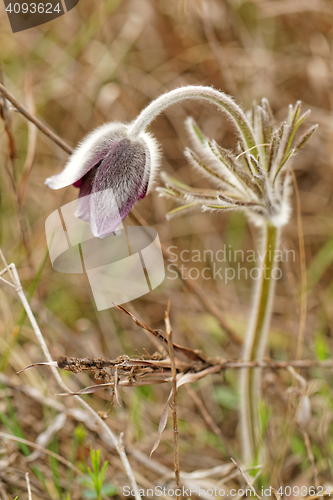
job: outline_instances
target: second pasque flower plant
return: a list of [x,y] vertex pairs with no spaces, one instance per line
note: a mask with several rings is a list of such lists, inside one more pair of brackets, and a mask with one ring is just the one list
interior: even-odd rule
[[[316,126],[311,127],[298,141],[294,141],[296,131],[310,113],[301,114],[301,103],[289,107],[287,119],[275,129],[272,113],[267,100],[263,99],[260,105],[253,107],[246,120],[246,137],[242,128],[238,127],[239,142],[236,153],[227,150],[205,136],[193,119],[188,118],[186,124],[193,149],[185,149],[185,155],[191,164],[210,180],[215,189],[194,189],[164,173],[162,175],[166,187],[158,188],[162,195],[174,199],[181,206],[168,213],[169,217],[197,208],[205,211],[242,210],[253,223],[259,227],[259,240],[262,247],[260,255],[265,256],[260,263],[260,274],[256,283],[251,316],[245,342],[243,357],[244,361],[262,361],[266,345],[275,283],[274,271],[277,264],[274,258],[279,247],[280,228],[288,222],[291,210],[291,178],[290,163],[295,154],[314,132]],[[243,369],[241,373],[240,399],[241,403],[241,430],[244,461],[249,464],[258,461],[260,457],[261,428],[259,415],[260,395],[260,371],[256,369]]]

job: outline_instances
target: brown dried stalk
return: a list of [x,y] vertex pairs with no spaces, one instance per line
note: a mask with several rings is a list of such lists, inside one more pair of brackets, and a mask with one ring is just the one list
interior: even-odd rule
[[258,500],[262,500],[262,498],[256,491],[253,485],[250,481],[249,479],[242,469],[238,464],[232,457],[231,460],[237,468],[239,471],[245,482],[249,487],[253,493],[256,498],[257,496]]
[[37,128],[70,155],[74,150],[64,141],[47,126],[43,124],[40,120],[33,116],[13,95],[0,83],[0,91],[3,96],[9,101],[10,101],[17,110],[30,121],[35,124]]
[[[171,360],[169,350],[169,357],[165,358],[159,353],[153,355],[149,357],[132,358],[124,354],[113,360],[89,357],[81,358],[62,356],[56,361],[45,363],[37,363],[27,366],[23,371],[36,366],[51,365],[75,373],[87,371],[92,373],[96,380],[104,382],[87,387],[76,393],[67,393],[63,395],[85,394],[93,393],[104,388],[116,388],[116,386],[134,386],[151,385],[169,382],[172,380],[173,364],[177,375],[177,386],[193,382],[210,374],[220,373],[227,369],[261,368],[270,369],[310,368],[319,367],[329,369],[333,369],[333,360],[320,361],[316,360],[301,360],[279,361],[267,358],[262,361],[245,361],[238,359],[234,360],[226,358],[209,358],[199,350],[195,350],[176,344],[161,331],[153,329],[135,316],[122,306],[116,307],[129,316],[139,327],[152,334],[165,346],[169,347],[170,341],[175,359]],[[181,360],[178,355],[184,355],[188,361]],[[168,327],[166,323],[168,333]]]
[[[135,359],[125,356],[121,356],[114,360],[109,360],[89,358],[69,358],[65,356],[61,356],[57,361],[52,361],[52,366],[57,366],[62,369],[76,373],[85,371],[89,371],[94,374],[96,379],[101,380],[107,380],[108,382],[88,387],[76,393],[70,393],[65,395],[86,394],[94,392],[103,388],[114,386],[114,378],[107,370],[107,368],[117,368],[119,378],[118,382],[118,386],[133,386],[151,385],[169,382],[172,375],[172,368],[170,359]],[[208,364],[204,366],[197,363],[185,363],[175,358],[175,365],[177,373],[188,377],[188,382],[193,382],[210,374],[216,374],[228,369],[258,368],[273,369],[288,369],[289,367],[310,369],[316,367],[333,369],[333,360],[329,360],[321,362],[313,360],[303,360],[277,361],[269,359],[260,362],[256,361],[251,362],[239,360],[232,360],[220,358],[214,358],[214,360],[208,360]],[[33,363],[17,373],[19,373],[34,367],[44,365],[50,365],[50,363]],[[195,375],[191,380],[190,374]],[[127,377],[121,379],[121,375]]]
[[[164,319],[165,323],[167,338],[170,361],[171,366],[172,378],[172,404],[173,426],[174,450],[174,468],[176,483],[177,490],[176,491],[180,492],[180,486],[181,488],[180,479],[180,473],[179,450],[179,443],[178,439],[179,433],[178,427],[177,404],[177,373],[175,359],[175,354],[172,339],[172,331],[171,324],[169,316],[170,308],[170,300],[168,304]],[[180,500],[181,496],[180,493],[176,493],[177,500]]]
[[62,463],[67,467],[74,471],[77,475],[83,476],[83,474],[77,467],[67,460],[58,454],[51,451],[44,447],[32,441],[22,438],[0,431],[0,437],[17,442],[25,444],[32,448],[50,456]]
[[[12,128],[11,119],[6,99],[2,98],[0,102],[0,116],[4,123],[5,131],[8,141],[8,147],[7,156],[5,162],[5,168],[9,177],[12,189],[16,200],[19,224],[22,238],[22,242],[26,252],[29,266],[32,276],[34,273],[34,265],[32,257],[32,252],[25,215],[25,213],[16,177],[15,161],[17,157],[16,145]],[[2,72],[0,67],[0,90],[2,86]]]
[[28,471],[25,475],[27,487],[28,495],[28,500],[32,500],[31,486],[30,483],[29,474]]
[[190,397],[194,402],[208,428],[210,428],[222,442],[229,456],[233,456],[233,452],[226,438],[222,432],[220,428],[213,419],[207,410],[202,400],[194,390],[188,386],[187,391]]
[[[210,358],[200,351],[176,344],[166,337],[162,331],[153,329],[122,306],[115,306],[129,316],[139,327],[152,334],[165,346],[169,347],[170,341],[174,354],[174,361],[169,357],[165,358],[159,353],[148,357],[132,358],[124,354],[113,360],[92,357],[80,358],[62,356],[56,361],[52,361],[52,366],[76,373],[87,371],[92,373],[96,379],[103,382],[83,389],[77,393],[70,393],[65,395],[84,394],[92,393],[104,388],[115,387],[115,375],[117,379],[116,386],[134,386],[151,385],[169,382],[172,378],[172,369],[173,363],[177,376],[177,388],[184,384],[193,382],[210,374],[220,373],[227,369],[262,368],[275,370],[279,369],[302,368],[307,369],[318,367],[329,369],[333,369],[333,360],[320,361],[316,360],[298,360],[280,361],[267,358],[262,361],[245,361],[238,359],[234,360],[226,358]],[[37,363],[27,366],[23,371],[36,366],[51,365],[47,363]],[[178,355],[184,355],[188,361],[180,360]],[[168,333],[168,327],[166,323]]]

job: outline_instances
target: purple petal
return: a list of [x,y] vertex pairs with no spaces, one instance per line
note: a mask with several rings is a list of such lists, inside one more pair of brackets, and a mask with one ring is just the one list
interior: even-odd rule
[[49,178],[45,181],[46,185],[52,189],[59,189],[75,183],[80,188],[79,182],[82,177],[107,155],[114,143],[124,137],[128,127],[120,123],[109,123],[103,125],[87,135],[78,147],[74,151],[62,172]]
[[94,236],[105,237],[112,233],[119,225],[121,221],[125,218],[137,200],[144,197],[146,193],[150,174],[150,159],[149,152],[144,144],[139,142],[132,142],[128,139],[124,138],[113,144],[109,152],[96,171],[96,174],[92,181],[92,194],[90,198],[90,224],[92,232]]
[[77,206],[75,214],[81,220],[89,222],[90,214],[90,196],[92,192],[92,182],[97,172],[98,166],[99,168],[101,161],[99,163],[80,179],[80,186],[79,197],[77,202]]
[[92,193],[89,198],[89,205],[90,209],[89,218],[90,228],[92,233],[95,237],[104,238],[110,235],[118,228],[122,221],[118,208],[113,189],[107,189],[105,190]]

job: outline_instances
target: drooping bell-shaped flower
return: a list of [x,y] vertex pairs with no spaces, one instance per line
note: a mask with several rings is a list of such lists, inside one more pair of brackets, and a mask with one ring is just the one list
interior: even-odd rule
[[76,215],[82,220],[89,222],[92,232],[95,236],[103,238],[112,233],[129,212],[136,201],[142,199],[152,186],[152,182],[159,163],[159,151],[156,141],[146,130],[153,120],[169,106],[182,101],[197,100],[206,100],[228,115],[240,133],[244,147],[251,148],[255,145],[254,137],[247,122],[246,116],[230,97],[210,87],[192,86],[186,86],[174,90],[160,96],[143,110],[133,122],[127,125],[119,123],[109,123],[98,128],[88,135],[76,149],[62,172],[47,179],[45,184],[52,189],[60,189],[72,184],[80,189]]
[[159,164],[159,154],[157,142],[149,133],[144,132],[133,138],[129,133],[129,125],[118,123],[109,123],[99,127],[85,137],[74,151],[62,172],[47,179],[45,184],[52,189],[59,189],[72,185],[79,188],[79,198],[75,215],[82,220],[89,222],[91,230],[94,236],[103,238],[109,235],[118,227],[120,222],[128,215],[135,202],[143,198],[152,185],[154,174]]

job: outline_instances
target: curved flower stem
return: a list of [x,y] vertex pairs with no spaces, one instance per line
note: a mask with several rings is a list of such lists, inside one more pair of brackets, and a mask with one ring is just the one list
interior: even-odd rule
[[[277,266],[274,257],[279,244],[279,229],[267,222],[263,228],[262,241],[261,264],[260,274],[257,283],[252,312],[252,316],[246,338],[244,353],[243,357],[244,361],[254,361],[258,362],[262,361],[266,345],[268,331],[271,314],[271,306],[274,293],[276,277],[274,275],[274,271]],[[242,369],[241,378],[240,396],[241,400],[241,419],[243,454],[244,462],[248,464],[252,463],[259,458],[260,452],[260,444],[261,428],[259,414],[261,375],[261,370],[247,369]]]
[[186,86],[175,89],[160,96],[149,104],[138,116],[130,126],[128,135],[134,138],[139,136],[159,114],[165,110],[169,106],[181,101],[192,100],[206,100],[221,110],[225,112],[231,117],[239,131],[242,142],[245,149],[252,149],[252,153],[256,156],[258,154],[254,137],[250,126],[244,113],[238,105],[234,102],[232,98],[225,94],[210,87],[200,86]]

